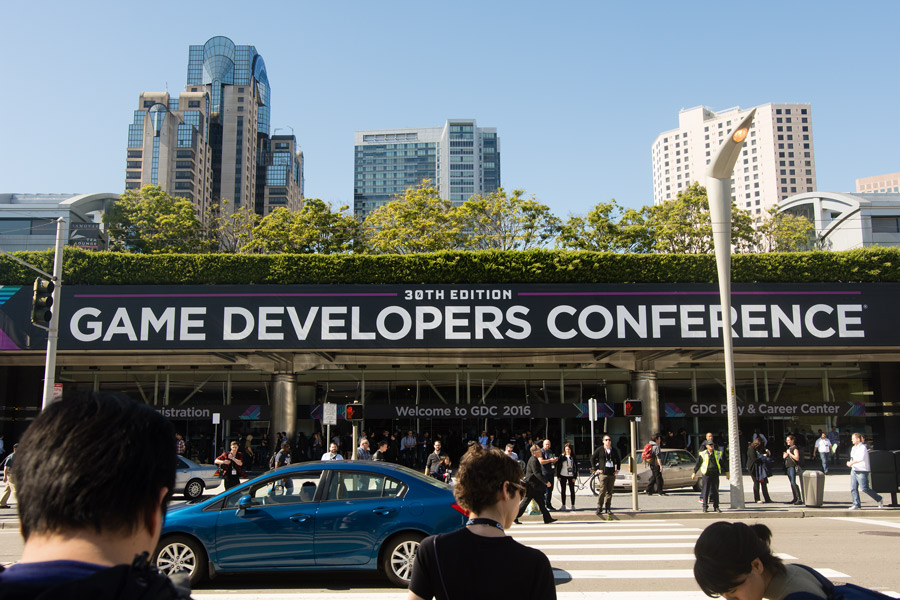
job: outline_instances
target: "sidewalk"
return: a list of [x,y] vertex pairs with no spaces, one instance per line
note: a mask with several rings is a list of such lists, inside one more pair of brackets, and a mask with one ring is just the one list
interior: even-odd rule
[[[720,483],[720,507],[723,513],[702,513],[698,493],[688,488],[668,491],[666,496],[638,494],[638,511],[632,511],[632,496],[630,491],[615,491],[612,502],[612,509],[616,518],[625,520],[654,519],[756,519],[852,516],[857,517],[900,516],[900,507],[889,506],[891,495],[882,493],[886,509],[878,510],[876,504],[867,496],[861,494],[862,510],[850,511],[850,480],[849,471],[826,475],[823,508],[816,508],[786,504],[791,498],[791,492],[786,475],[774,475],[768,485],[773,504],[757,504],[753,502],[752,483],[748,475],[743,477],[745,508],[741,510],[731,510],[730,481],[722,477]],[[575,511],[555,511],[552,516],[563,521],[596,521],[597,498],[587,488],[576,493]],[[18,529],[20,523],[14,501],[10,509],[0,509],[0,529]],[[553,504],[557,509],[561,505],[558,483],[554,481]],[[205,498],[225,490],[222,484],[219,488],[207,490]],[[539,521],[541,516],[522,516],[525,521]],[[173,504],[179,504],[184,500],[179,496],[173,498]]]
[[[667,491],[665,496],[638,494],[638,511],[632,510],[632,495],[630,490],[624,491],[616,490],[613,496],[612,509],[615,517],[623,520],[673,518],[683,519],[702,518],[723,519],[790,518],[848,516],[864,516],[872,517],[876,514],[900,516],[900,507],[890,507],[891,498],[890,494],[881,493],[886,508],[879,510],[873,499],[861,494],[862,510],[848,510],[851,504],[849,471],[842,473],[833,473],[826,476],[823,508],[817,508],[787,504],[792,497],[787,477],[783,475],[776,475],[771,478],[768,488],[773,503],[755,503],[753,499],[752,482],[748,476],[743,477],[745,509],[731,510],[730,480],[721,477],[719,497],[722,513],[709,512],[703,514],[698,493],[688,488]],[[587,489],[576,492],[575,511],[552,511],[554,518],[566,521],[596,520],[597,497]],[[553,505],[558,509],[561,505],[558,482],[554,482]],[[522,517],[527,520],[541,520],[538,515]]]

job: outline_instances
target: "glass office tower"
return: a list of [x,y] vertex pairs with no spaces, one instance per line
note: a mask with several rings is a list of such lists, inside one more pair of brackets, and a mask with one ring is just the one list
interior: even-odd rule
[[[203,45],[190,45],[186,89],[179,99],[171,99],[167,93],[143,93],[133,122],[129,129],[126,188],[139,188],[147,184],[161,185],[168,193],[191,198],[204,214],[207,206],[226,199],[232,208],[250,207],[260,214],[266,214],[279,205],[298,210],[302,203],[302,180],[295,179],[302,171],[292,166],[302,163],[294,136],[289,143],[295,154],[288,162],[287,178],[277,177],[279,191],[269,193],[267,171],[277,160],[279,168],[285,163],[284,157],[273,155],[270,134],[270,87],[264,60],[253,46],[234,44],[228,37],[213,37]],[[268,204],[269,197],[275,198],[276,204]]]
[[439,191],[442,197],[458,205],[473,195],[489,193],[500,188],[500,155],[499,140],[495,128],[478,128],[475,119],[456,119],[447,121],[443,127],[355,131],[354,184],[354,213],[361,218],[428,178]]

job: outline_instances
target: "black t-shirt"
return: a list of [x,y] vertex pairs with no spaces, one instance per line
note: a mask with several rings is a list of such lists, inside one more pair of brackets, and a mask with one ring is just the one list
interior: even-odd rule
[[[463,598],[467,600],[494,600],[503,597],[519,600],[553,600],[557,598],[554,578],[549,560],[541,551],[521,544],[510,537],[486,537],[477,535],[464,528],[454,532],[425,538],[417,552],[409,589],[422,598],[444,600]],[[435,561],[435,551],[440,563],[440,572]]]

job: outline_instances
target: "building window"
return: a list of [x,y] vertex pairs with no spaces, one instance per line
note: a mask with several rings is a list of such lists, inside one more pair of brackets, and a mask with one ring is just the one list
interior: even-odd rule
[[190,100],[188,103],[188,107],[191,108],[200,108],[201,104],[199,100]]

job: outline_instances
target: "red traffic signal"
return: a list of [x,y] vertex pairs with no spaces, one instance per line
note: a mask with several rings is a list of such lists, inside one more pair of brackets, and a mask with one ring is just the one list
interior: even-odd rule
[[364,406],[358,403],[354,403],[346,405],[345,410],[345,416],[346,420],[353,421],[359,421],[364,420]]
[[622,406],[623,410],[623,416],[629,417],[636,416],[642,416],[642,402],[638,400],[626,400]]

